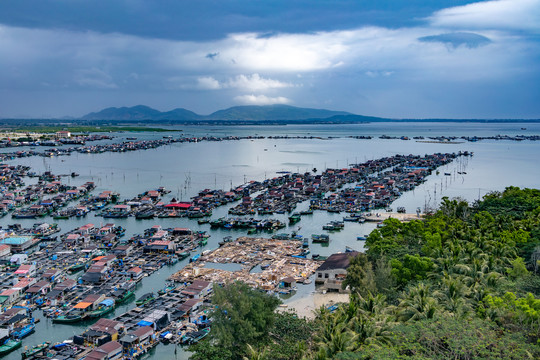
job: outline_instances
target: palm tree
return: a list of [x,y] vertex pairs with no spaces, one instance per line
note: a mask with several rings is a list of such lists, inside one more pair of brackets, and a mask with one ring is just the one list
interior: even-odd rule
[[357,344],[356,339],[359,336],[352,331],[347,329],[347,324],[342,322],[333,327],[332,331],[328,333],[328,337],[322,341],[319,341],[317,344],[320,350],[318,351],[322,351],[327,358],[331,358],[335,355],[341,352],[348,351],[355,351],[357,348]]
[[248,357],[244,356],[243,355],[243,360],[263,360],[267,359],[267,350],[268,349],[264,348],[258,351],[253,347],[249,344],[247,344],[248,352]]
[[470,289],[459,279],[455,277],[450,277],[442,280],[443,288],[433,293],[439,300],[445,309],[453,315],[457,317],[461,317],[465,315],[469,312],[471,307],[467,300],[467,297],[470,293]]
[[401,321],[414,321],[424,319],[430,319],[434,317],[439,307],[437,300],[430,295],[430,290],[429,286],[421,282],[418,286],[409,289],[409,291],[401,301],[398,307],[397,319]]

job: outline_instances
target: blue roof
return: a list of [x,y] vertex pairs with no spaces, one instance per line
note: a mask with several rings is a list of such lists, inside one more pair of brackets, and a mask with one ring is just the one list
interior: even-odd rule
[[141,320],[141,321],[137,323],[137,325],[142,327],[147,326],[151,326],[152,324],[153,323],[143,320]]

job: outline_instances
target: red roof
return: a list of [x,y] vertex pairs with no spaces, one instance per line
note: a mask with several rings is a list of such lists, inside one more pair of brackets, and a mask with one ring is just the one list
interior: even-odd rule
[[171,203],[166,205],[165,206],[165,207],[172,208],[176,208],[187,209],[191,207],[193,205],[190,203]]

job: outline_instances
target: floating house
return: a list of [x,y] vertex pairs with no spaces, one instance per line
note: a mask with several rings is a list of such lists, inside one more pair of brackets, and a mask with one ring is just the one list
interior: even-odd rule
[[110,341],[91,351],[85,358],[87,360],[114,360],[123,358],[123,346],[119,342],[115,341]]

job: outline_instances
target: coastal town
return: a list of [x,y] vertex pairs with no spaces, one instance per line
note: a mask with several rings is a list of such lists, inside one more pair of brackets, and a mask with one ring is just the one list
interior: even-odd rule
[[[375,211],[384,211],[402,194],[423,183],[428,175],[458,158],[473,156],[469,152],[424,155],[395,155],[351,165],[345,168],[300,173],[284,172],[264,181],[249,181],[225,191],[218,189],[203,189],[188,201],[178,201],[163,187],[151,189],[131,198],[123,199],[121,193],[106,190],[96,193],[93,181],[68,186],[61,177],[48,171],[37,175],[29,166],[2,164],[0,168],[2,192],[0,198],[0,215],[17,219],[40,220],[27,229],[16,222],[0,230],[0,303],[1,355],[25,346],[20,356],[27,359],[53,358],[72,359],[134,359],[146,353],[161,343],[184,345],[197,343],[211,331],[212,288],[238,279],[252,287],[276,296],[292,296],[298,287],[316,282],[318,287],[340,291],[346,267],[328,277],[322,270],[331,268],[336,259],[312,252],[314,247],[331,243],[331,234],[340,231],[347,223],[383,220]],[[61,326],[86,323],[87,329],[58,343],[45,342],[29,347],[25,345],[25,339],[32,336],[40,319]],[[305,236],[299,235],[297,224],[315,212],[343,213],[343,219],[322,225],[321,232]],[[176,268],[181,265],[158,290],[135,296],[136,289],[155,273],[166,267]],[[126,236],[126,229],[114,222],[125,217],[150,223],[143,233]],[[56,221],[71,218],[84,219],[89,214],[105,219],[98,225],[90,223],[71,229],[62,229]],[[179,217],[196,222],[199,230],[182,227],[165,228],[151,221]],[[101,149],[138,149],[160,145],[173,141],[169,138],[150,142],[109,145]],[[205,248],[214,229],[235,231],[221,240],[215,249]],[[216,217],[211,214],[221,207],[227,207],[228,217]],[[334,255],[347,257],[356,251],[348,246]],[[37,178],[32,185],[25,185],[25,179]],[[70,174],[71,184],[75,183],[77,174]],[[285,215],[288,221],[271,218]],[[306,210],[296,210],[301,205],[307,206]],[[123,306],[126,312],[114,311]],[[283,232],[288,226],[293,232]]]

